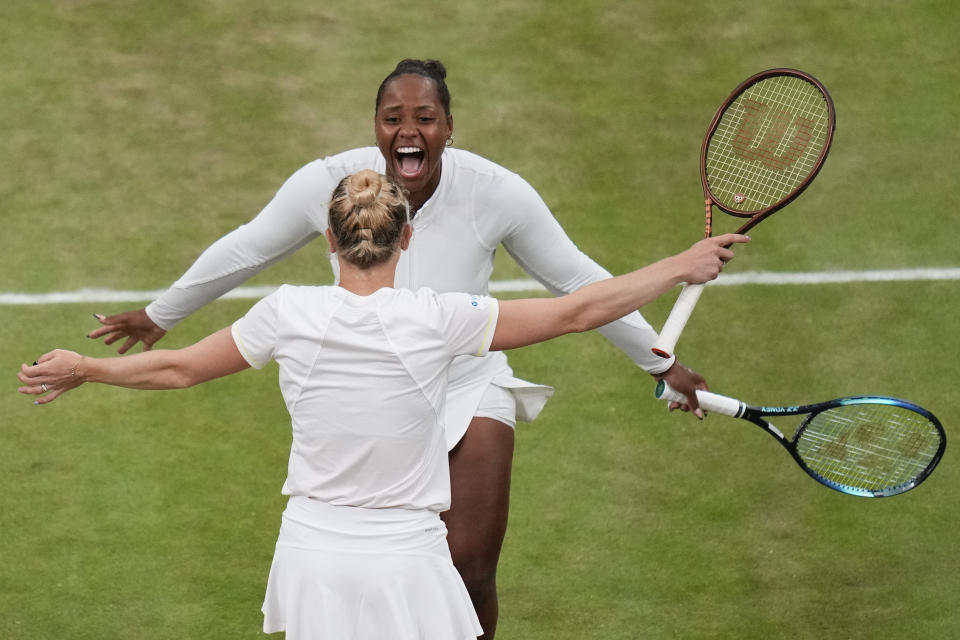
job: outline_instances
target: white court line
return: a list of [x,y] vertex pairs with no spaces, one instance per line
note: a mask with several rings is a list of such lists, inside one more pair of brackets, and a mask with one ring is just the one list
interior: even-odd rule
[[842,283],[941,280],[960,280],[960,268],[918,268],[912,269],[849,271],[803,272],[746,272],[738,274],[723,274],[715,281],[707,285],[739,285],[750,284],[773,285],[825,284]]
[[[879,282],[933,280],[960,280],[960,268],[920,268],[912,269],[851,271],[801,272],[746,272],[735,274],[723,274],[708,286],[767,285],[807,285],[864,282]],[[0,293],[0,305],[29,305],[72,303],[147,302],[155,299],[165,290],[116,290],[86,288],[68,292],[30,293]],[[544,287],[534,280],[514,280],[494,281],[490,283],[490,293],[543,291]],[[223,295],[227,299],[259,299],[274,291],[278,286],[258,286],[254,287],[240,287]]]

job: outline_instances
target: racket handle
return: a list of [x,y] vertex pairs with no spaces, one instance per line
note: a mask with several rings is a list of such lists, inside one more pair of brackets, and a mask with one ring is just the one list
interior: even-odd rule
[[704,288],[703,284],[689,284],[684,286],[673,307],[659,335],[658,339],[651,348],[654,354],[663,358],[670,358],[677,342],[695,307]]
[[[747,406],[742,402],[733,398],[702,390],[696,390],[697,398],[701,408],[706,411],[733,417],[740,417]],[[686,396],[672,388],[662,379],[656,386],[656,397],[664,401],[686,403]]]

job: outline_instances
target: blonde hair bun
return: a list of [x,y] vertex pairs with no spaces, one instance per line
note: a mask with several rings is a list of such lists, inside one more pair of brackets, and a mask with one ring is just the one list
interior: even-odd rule
[[381,192],[385,178],[374,171],[370,170],[362,170],[348,177],[347,191],[347,195],[350,201],[355,205],[363,207],[374,203]]

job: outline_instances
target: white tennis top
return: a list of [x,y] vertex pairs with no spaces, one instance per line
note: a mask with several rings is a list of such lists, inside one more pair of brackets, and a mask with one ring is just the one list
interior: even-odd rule
[[358,296],[338,286],[298,287],[285,285],[258,303],[232,327],[232,335],[243,357],[255,368],[261,368],[271,360],[278,362],[280,388],[291,418],[293,437],[283,494],[316,498],[330,504],[372,508],[425,509],[440,512],[450,507],[450,488],[447,447],[444,435],[444,409],[449,367],[456,356],[482,356],[488,353],[499,311],[496,299],[460,293],[436,293],[430,290],[381,289],[369,296]]
[[[441,292],[461,291],[487,296],[497,248],[501,243],[519,264],[554,294],[566,294],[611,275],[580,251],[566,234],[535,190],[520,176],[488,160],[461,149],[447,148],[443,154],[441,180],[435,193],[414,216],[412,245],[401,256],[394,285],[412,289],[426,287]],[[293,174],[254,220],[235,229],[208,248],[175,284],[147,307],[147,313],[159,326],[169,329],[192,312],[240,284],[260,270],[291,253],[325,232],[328,224],[328,205],[334,188],[342,178],[365,168],[385,173],[385,161],[377,147],[366,147],[313,161]],[[515,379],[504,354],[495,351],[483,358],[460,358],[451,368],[451,393],[455,396],[448,406],[448,446],[452,447],[465,431],[485,389],[491,382],[512,390],[518,402],[517,419],[532,421],[553,389]],[[599,329],[639,366],[651,373],[663,372],[674,363],[653,355],[650,348],[658,335],[638,312]],[[330,257],[336,274],[338,267],[335,255]]]

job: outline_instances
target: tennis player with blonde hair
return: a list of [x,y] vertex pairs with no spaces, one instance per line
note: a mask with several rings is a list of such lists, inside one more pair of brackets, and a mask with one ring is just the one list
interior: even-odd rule
[[451,491],[444,423],[448,373],[454,358],[510,349],[601,326],[629,313],[680,283],[713,280],[733,253],[724,246],[749,239],[731,234],[701,241],[686,251],[624,276],[602,280],[563,297],[500,301],[486,296],[393,288],[397,263],[412,239],[408,202],[400,189],[383,176],[367,169],[342,179],[331,198],[326,236],[340,267],[339,285],[308,287],[283,286],[256,304],[242,319],[187,348],[100,359],[54,349],[20,371],[21,393],[40,396],[35,402],[43,405],[87,381],[138,389],[179,389],[277,360],[281,390],[291,417],[293,437],[283,494],[288,495],[263,605],[265,633],[286,631],[287,638],[460,640],[479,636],[483,631],[463,582],[453,565],[440,513],[450,507]]

